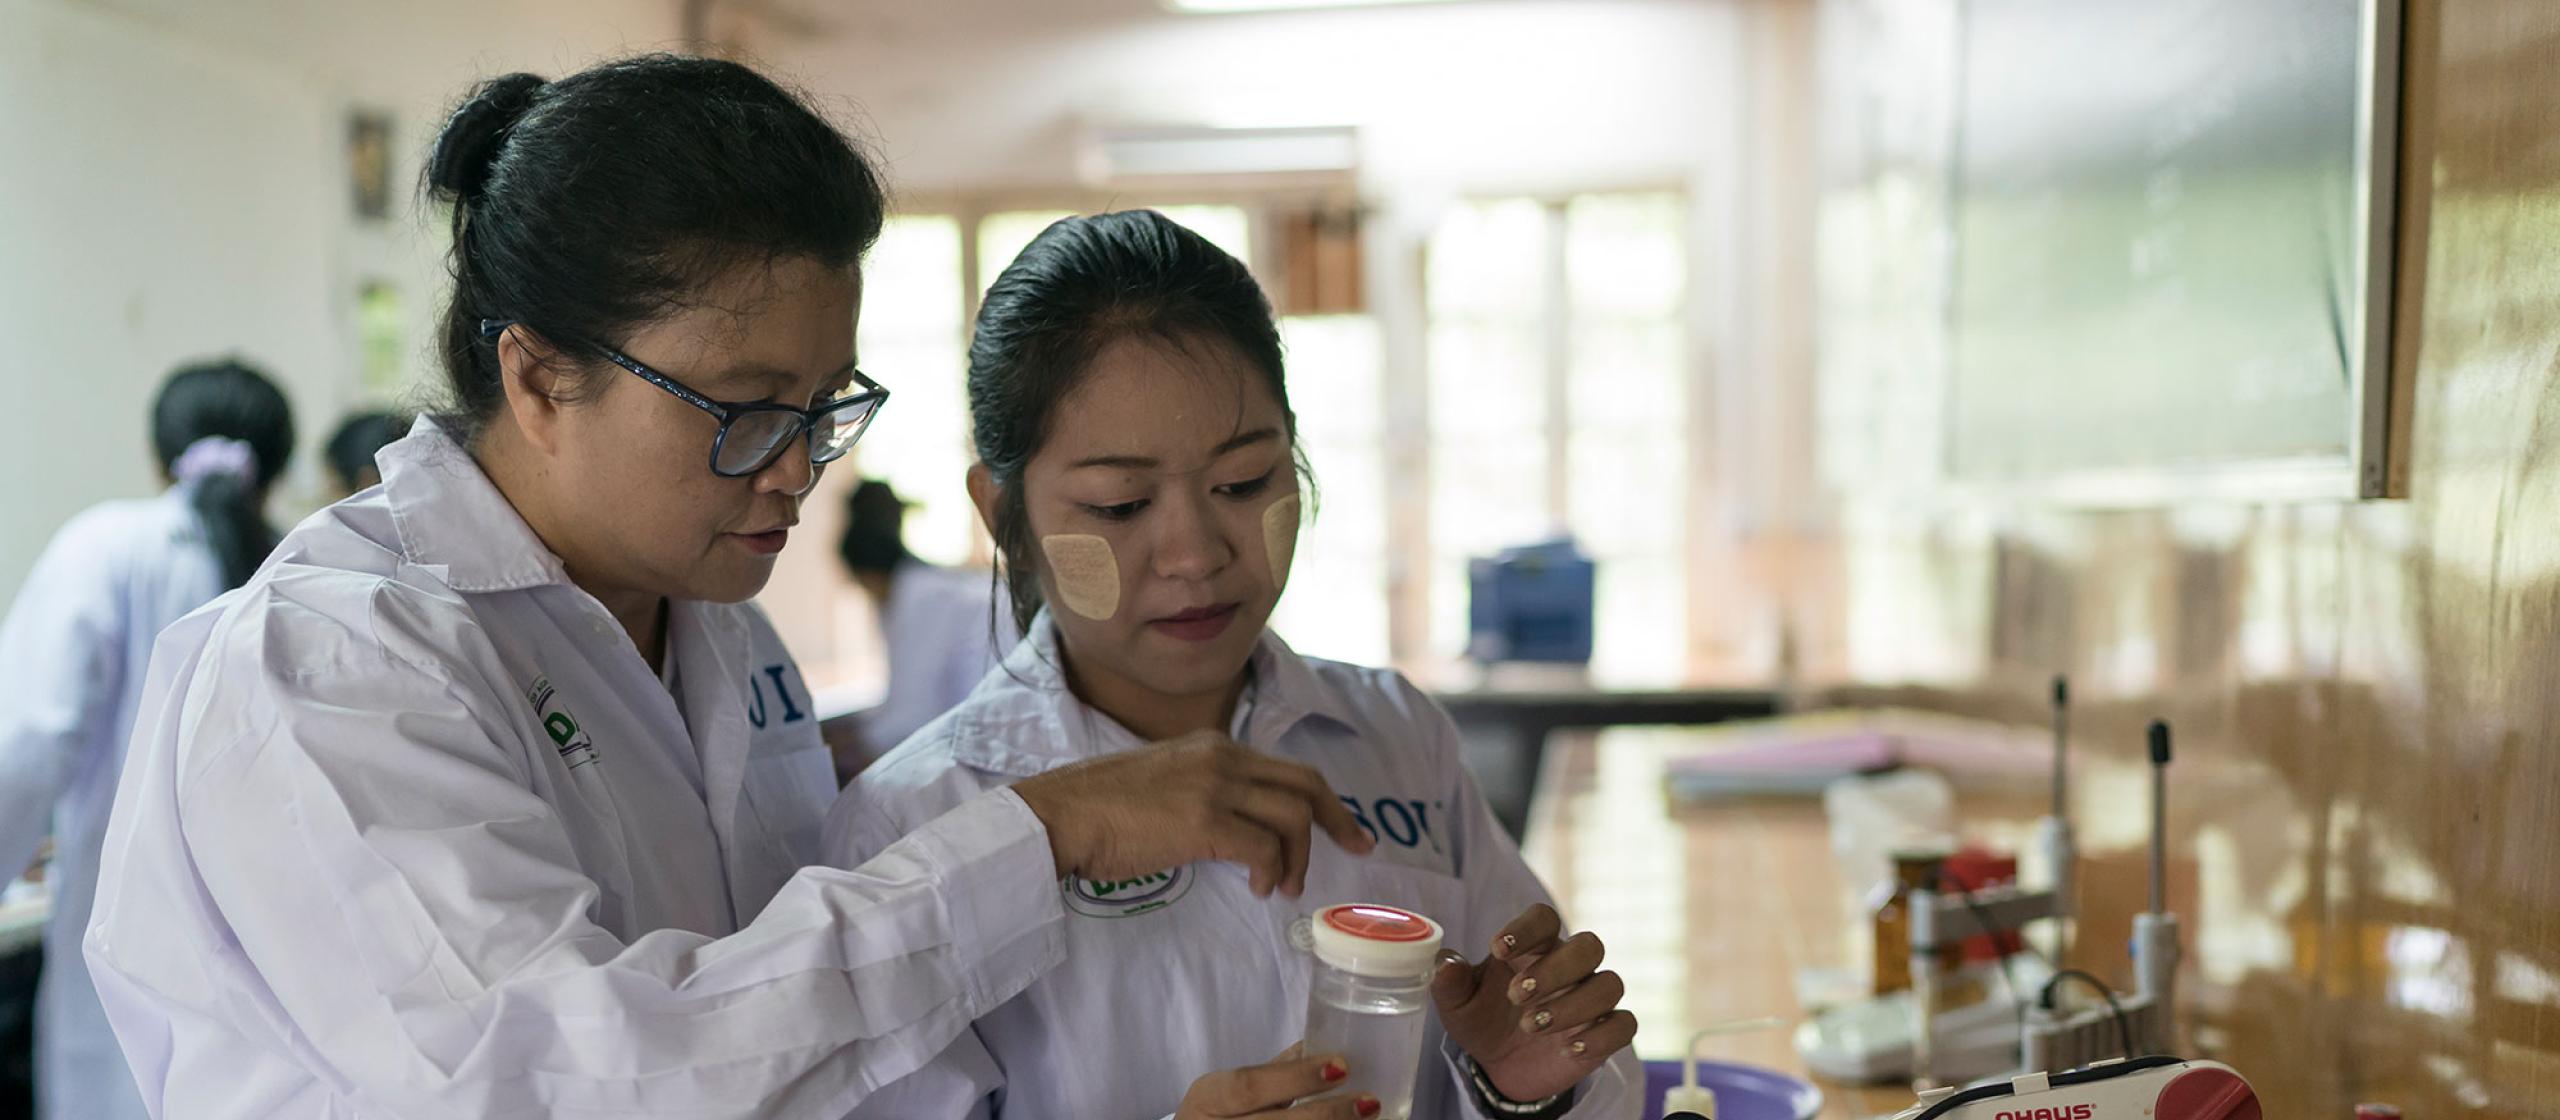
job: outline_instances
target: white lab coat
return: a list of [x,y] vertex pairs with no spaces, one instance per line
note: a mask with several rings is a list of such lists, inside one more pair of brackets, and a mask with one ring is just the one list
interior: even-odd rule
[[146,1114],[81,957],[81,939],[89,920],[109,814],[153,641],[165,626],[224,591],[222,576],[185,489],[170,489],[157,498],[106,503],[79,514],[56,535],[27,576],[0,627],[0,881],[18,874],[49,829],[56,846],[49,880],[52,896],[35,1030],[37,1113],[52,1120],[125,1120]]
[[[1242,867],[1199,863],[1120,884],[1069,881],[1060,888],[1069,909],[1067,963],[989,1014],[924,1070],[870,1098],[854,1115],[866,1118],[997,1116],[1125,1118],[1169,1115],[1199,1075],[1268,1061],[1302,1036],[1313,958],[1291,944],[1290,927],[1319,907],[1347,901],[1384,902],[1419,910],[1444,924],[1448,946],[1480,959],[1498,930],[1532,904],[1550,900],[1461,767],[1455,728],[1443,710],[1399,674],[1300,657],[1266,633],[1252,659],[1252,682],[1229,733],[1240,742],[1317,769],[1380,841],[1371,856],[1349,856],[1318,835],[1304,896],[1254,898]],[[961,706],[863,772],[828,817],[828,860],[851,866],[948,808],[1057,766],[1138,746],[1138,737],[1074,698],[1057,667],[1055,625],[1044,612],[1025,639]],[[1476,1114],[1434,1015],[1411,1116],[1431,1120]],[[1641,1066],[1625,1051],[1583,1082],[1573,1117],[1635,1117],[1642,1107]]]
[[927,723],[960,704],[1018,636],[1009,608],[995,595],[992,574],[982,570],[947,568],[909,559],[895,567],[889,593],[880,613],[889,671],[886,692],[880,704],[862,713],[859,722],[866,747],[882,752],[901,743]]
[[807,867],[833,783],[806,689],[763,616],[751,606],[671,603],[669,646],[681,698],[672,697],[601,604],[579,589],[460,446],[428,422],[383,452],[384,487],[325,510],[295,529],[251,583],[169,628],[156,651],[112,825],[88,955],[105,1007],[157,1117],[837,1116],[873,1086],[911,1070],[1061,957],[1063,918],[1045,833],[1017,796],[973,799],[861,868]]

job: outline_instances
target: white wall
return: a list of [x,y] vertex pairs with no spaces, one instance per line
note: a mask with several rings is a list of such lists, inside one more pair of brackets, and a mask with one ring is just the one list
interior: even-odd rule
[[[307,0],[0,0],[0,403],[0,603],[5,603],[50,534],[75,511],[106,498],[149,494],[157,484],[145,426],[148,401],[165,371],[188,358],[237,352],[267,367],[286,387],[304,437],[301,454],[275,505],[281,515],[306,510],[318,495],[317,445],[343,411],[360,403],[353,315],[356,284],[371,276],[397,284],[411,313],[412,372],[426,371],[427,321],[442,294],[441,233],[409,208],[419,157],[449,103],[474,78],[522,66],[556,74],[605,53],[665,44],[676,33],[673,2],[597,0],[539,5],[531,16],[492,0],[425,5],[325,4]],[[393,114],[397,210],[389,222],[367,225],[353,219],[343,153],[347,111],[359,105]]]

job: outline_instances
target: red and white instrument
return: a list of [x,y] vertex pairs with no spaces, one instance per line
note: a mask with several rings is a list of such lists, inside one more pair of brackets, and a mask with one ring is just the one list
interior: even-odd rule
[[1893,1120],[2263,1120],[2260,1103],[2246,1081],[2228,1066],[2212,1061],[2151,1057],[2129,1061],[2110,1061],[2060,1074],[2034,1073],[1972,1089],[1933,1089]]

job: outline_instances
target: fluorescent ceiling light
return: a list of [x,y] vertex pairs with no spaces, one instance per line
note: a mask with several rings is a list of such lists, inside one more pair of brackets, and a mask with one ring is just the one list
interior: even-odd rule
[[1151,178],[1348,174],[1357,169],[1357,138],[1350,128],[1310,127],[1298,128],[1230,129],[1172,128],[1115,128],[1098,130],[1089,136],[1086,169],[1089,178],[1102,182]]
[[1359,7],[1376,7],[1436,2],[1444,0],[1163,0],[1171,11],[1194,14],[1278,11]]

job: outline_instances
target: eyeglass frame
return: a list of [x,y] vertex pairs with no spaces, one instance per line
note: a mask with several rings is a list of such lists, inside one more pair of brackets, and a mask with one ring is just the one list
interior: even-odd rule
[[[794,440],[809,440],[811,464],[821,467],[843,457],[866,434],[891,392],[856,367],[849,371],[862,390],[812,410],[774,402],[718,402],[672,377],[603,344],[590,342],[589,346],[617,366],[716,418],[719,422],[708,464],[714,475],[726,478],[749,478],[773,466]],[[782,412],[796,414],[801,424],[798,434],[782,439],[754,467],[734,473],[721,470],[718,464],[730,429],[739,418],[757,412]],[[853,438],[836,455],[819,459],[813,436],[822,418],[866,402],[872,403]],[[530,326],[517,319],[480,319],[478,329],[483,341],[495,342],[509,326]]]

